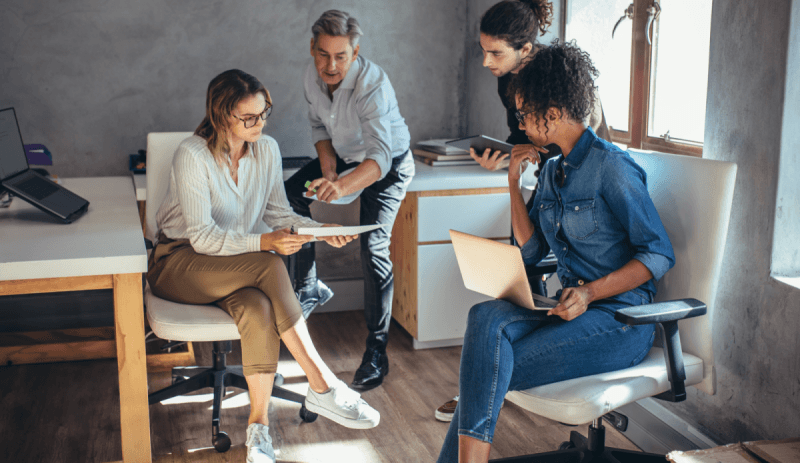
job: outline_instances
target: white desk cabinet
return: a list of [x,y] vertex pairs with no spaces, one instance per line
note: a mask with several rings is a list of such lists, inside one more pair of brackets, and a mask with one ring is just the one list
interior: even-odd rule
[[393,317],[414,337],[414,348],[438,347],[462,344],[469,310],[472,305],[490,298],[468,290],[464,287],[449,234],[451,229],[506,242],[510,240],[510,202],[507,185],[507,171],[489,172],[479,167],[432,167],[417,163],[417,174],[401,207],[393,229],[391,252],[394,269]]

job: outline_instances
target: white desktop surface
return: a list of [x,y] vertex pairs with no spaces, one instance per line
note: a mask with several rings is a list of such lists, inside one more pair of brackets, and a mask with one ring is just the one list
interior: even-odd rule
[[505,168],[497,171],[489,171],[478,165],[462,166],[431,166],[415,160],[416,172],[408,189],[409,192],[418,191],[452,190],[459,189],[508,187],[508,172]]
[[136,201],[146,201],[147,178],[145,173],[135,173],[131,172],[132,177],[136,194]]
[[97,289],[113,289],[115,328],[115,345],[119,376],[120,424],[123,462],[148,463],[152,461],[150,435],[143,305],[141,274],[147,270],[146,254],[135,196],[129,177],[113,177],[64,179],[63,186],[90,201],[89,209],[71,224],[63,224],[17,197],[9,208],[0,209],[0,296]]
[[130,273],[143,273],[147,271],[147,260],[137,207],[128,177],[101,177],[97,178],[74,178],[64,179],[63,186],[90,201],[89,209],[71,224],[63,224],[21,199],[16,197],[9,208],[0,209],[0,269],[0,281]]

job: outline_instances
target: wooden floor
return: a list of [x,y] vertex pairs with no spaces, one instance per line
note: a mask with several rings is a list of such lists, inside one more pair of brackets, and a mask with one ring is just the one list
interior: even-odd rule
[[[273,398],[270,405],[270,430],[279,462],[434,462],[449,424],[434,420],[434,409],[456,394],[460,347],[414,351],[409,334],[393,322],[389,344],[390,372],[383,386],[363,394],[364,399],[381,412],[381,424],[373,430],[349,430],[321,417],[313,423],[305,423],[298,417],[299,405]],[[10,462],[105,462],[121,460],[118,386],[116,360],[60,363],[0,367],[0,454]],[[194,394],[151,406],[150,417],[154,462],[243,462],[245,433],[249,408],[247,392],[231,390],[223,404],[221,428],[232,438],[233,446],[225,455],[214,452],[210,440],[210,388]],[[363,352],[366,329],[361,311],[313,314],[309,320],[309,330],[322,357],[338,377],[349,384]],[[495,458],[554,450],[575,429],[585,434],[585,427],[568,427],[529,413],[507,402],[500,415],[491,456]],[[308,386],[303,373],[287,352],[282,350],[279,371],[285,376],[287,387],[304,394]],[[626,438],[606,426],[608,446],[636,449]],[[153,373],[148,376],[151,391],[168,385],[169,373]],[[205,365],[210,364],[210,344],[195,344],[198,361]],[[237,341],[228,363],[240,363],[240,349]]]

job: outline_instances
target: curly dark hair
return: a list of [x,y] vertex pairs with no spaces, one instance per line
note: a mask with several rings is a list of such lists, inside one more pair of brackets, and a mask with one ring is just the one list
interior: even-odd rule
[[537,35],[544,34],[551,24],[553,15],[552,4],[546,0],[504,0],[494,5],[485,12],[481,18],[480,27],[480,32],[490,36],[504,40],[515,50],[519,50],[527,43],[535,44]]
[[535,53],[532,59],[512,80],[508,88],[508,96],[513,102],[517,94],[522,97],[524,111],[529,111],[537,117],[542,118],[550,107],[556,107],[566,114],[571,120],[584,121],[589,116],[595,103],[595,80],[599,74],[587,53],[579,48],[574,42],[560,42],[556,39],[547,47],[543,47]]

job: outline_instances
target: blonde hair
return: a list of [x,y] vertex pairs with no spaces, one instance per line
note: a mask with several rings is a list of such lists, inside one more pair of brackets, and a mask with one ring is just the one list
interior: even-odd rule
[[[257,78],[243,71],[236,69],[232,69],[219,74],[209,83],[206,100],[206,115],[194,133],[207,141],[208,147],[217,162],[221,165],[226,165],[227,161],[225,154],[230,152],[231,148],[228,144],[227,134],[230,129],[230,117],[238,104],[243,100],[259,93],[263,94],[268,105],[272,104],[269,92]],[[245,149],[250,149],[248,144]]]

